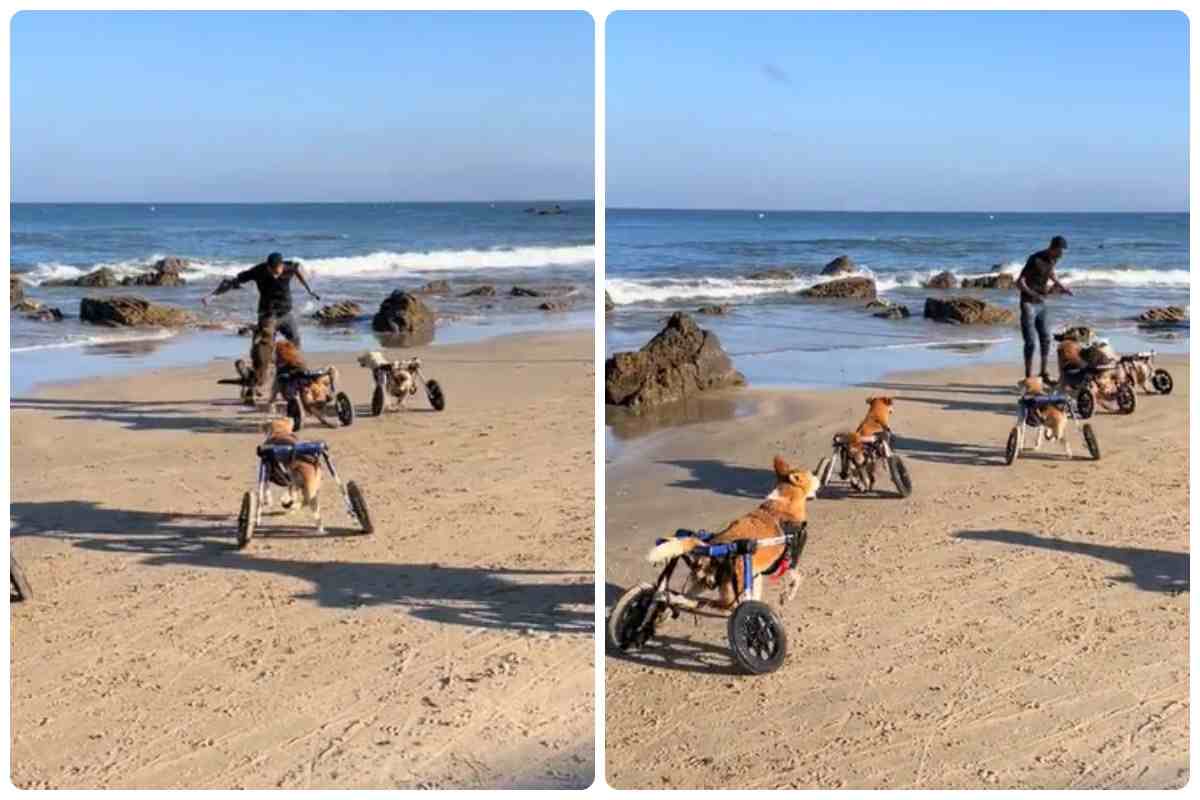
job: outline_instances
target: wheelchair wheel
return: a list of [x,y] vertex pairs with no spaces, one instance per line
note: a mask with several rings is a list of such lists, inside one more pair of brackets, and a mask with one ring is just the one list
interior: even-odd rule
[[255,531],[258,514],[258,502],[257,493],[247,491],[244,495],[238,519],[237,543],[239,550],[245,548],[253,538]]
[[1088,419],[1093,416],[1095,409],[1095,399],[1092,393],[1090,385],[1085,385],[1079,392],[1077,399],[1077,410],[1080,419]]
[[1156,390],[1161,394],[1166,395],[1170,394],[1173,389],[1173,378],[1167,370],[1159,368],[1154,371],[1151,380],[1152,384]]
[[912,491],[912,487],[911,478],[905,464],[900,456],[893,454],[888,460],[888,468],[893,482],[901,496],[906,498],[910,496]]
[[354,420],[354,410],[352,402],[345,392],[338,392],[335,398],[335,407],[338,419],[343,426],[350,426]]
[[820,483],[817,492],[818,497],[822,496],[826,491],[832,477],[834,464],[832,458],[828,457],[824,457],[819,460],[814,473]]
[[728,622],[728,635],[733,658],[742,669],[751,674],[766,674],[775,671],[781,666],[786,655],[787,639],[783,624],[771,607],[760,601],[748,600],[739,604]]
[[363,534],[372,534],[374,529],[364,497],[358,485],[353,481],[349,481],[346,485],[347,497],[354,515],[362,528]]
[[1082,434],[1090,454],[1094,460],[1100,460],[1101,453],[1095,433],[1090,424],[1084,424],[1082,427]]
[[1116,395],[1119,410],[1123,414],[1129,414],[1133,413],[1136,407],[1136,395],[1132,385],[1127,383],[1119,385]]
[[15,602],[27,601],[32,599],[32,591],[21,566],[14,556],[10,552],[10,601]]
[[427,396],[432,407],[437,411],[442,411],[445,407],[445,397],[442,389],[436,380],[428,380],[425,385]]
[[1019,433],[1018,428],[1014,426],[1010,433],[1006,444],[1005,455],[1005,461],[1006,465],[1012,465],[1019,456],[1019,449],[1018,445],[1019,439]]
[[384,412],[386,398],[383,386],[377,384],[373,393],[371,409],[373,416],[379,416]]
[[[607,630],[609,645],[622,652],[640,649],[654,635],[660,606],[654,600],[655,592],[654,587],[646,583],[640,583],[623,594],[615,604],[608,621]],[[648,623],[646,621],[648,616],[652,617]]]
[[293,432],[299,432],[303,424],[303,409],[298,397],[293,397],[287,400],[287,416],[291,418],[293,423]]

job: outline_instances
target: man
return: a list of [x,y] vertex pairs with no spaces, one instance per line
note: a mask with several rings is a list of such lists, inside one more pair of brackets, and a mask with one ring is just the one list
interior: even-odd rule
[[258,325],[260,330],[275,329],[299,348],[301,344],[298,326],[292,312],[293,307],[290,283],[293,277],[297,278],[311,297],[319,302],[320,296],[313,292],[307,282],[298,262],[284,261],[280,253],[270,253],[266,260],[230,279],[224,279],[212,295],[216,296],[249,282],[254,282],[259,290]]
[[1045,299],[1053,286],[1066,295],[1073,295],[1058,279],[1055,273],[1055,266],[1067,249],[1067,242],[1063,236],[1054,236],[1048,249],[1031,254],[1016,283],[1020,296],[1020,315],[1024,346],[1025,378],[1033,377],[1032,364],[1036,338],[1040,347],[1041,364],[1040,375],[1043,380],[1049,380],[1047,365],[1050,346]]

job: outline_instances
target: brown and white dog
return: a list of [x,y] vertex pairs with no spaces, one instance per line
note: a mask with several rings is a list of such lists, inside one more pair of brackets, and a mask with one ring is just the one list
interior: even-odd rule
[[[1062,442],[1068,459],[1072,458],[1069,440],[1066,434],[1067,421],[1066,412],[1050,404],[1041,408],[1039,412],[1041,417],[1042,424],[1038,426],[1034,449],[1039,450],[1043,439]],[[1023,395],[1046,395],[1047,391],[1040,377],[1031,377],[1020,380],[1017,384]]]
[[380,351],[370,351],[361,355],[358,360],[359,365],[374,371],[378,369],[386,369],[391,381],[388,391],[398,399],[399,406],[403,408],[408,398],[416,393],[418,388],[416,380],[403,361],[389,361]]
[[890,419],[894,409],[894,399],[888,396],[867,397],[868,412],[854,432],[847,434],[849,456],[855,468],[856,478],[851,479],[859,491],[871,491],[875,484],[880,463],[876,460],[867,461],[865,443],[874,440],[877,435],[890,429]]
[[[313,459],[296,457],[290,464],[290,474],[280,471],[271,475],[265,499],[265,508],[271,505],[270,483],[283,484],[288,492],[281,502],[281,506],[286,510],[292,510],[296,503],[298,493],[301,507],[311,509],[318,533],[324,532],[320,506],[321,469],[318,463]],[[270,420],[264,424],[265,444],[294,445],[299,441],[293,431],[292,419],[284,417]]]
[[[775,488],[757,509],[737,519],[709,540],[706,544],[717,544],[743,539],[769,539],[781,536],[781,523],[801,524],[807,520],[807,500],[815,498],[819,487],[819,481],[810,471],[793,469],[778,455],[774,458]],[[719,599],[703,603],[727,611],[736,605],[738,597],[727,576],[718,574],[720,563],[715,559],[701,557],[684,591],[686,595],[694,590],[719,589]],[[761,574],[784,554],[786,545],[781,544],[759,547],[752,556],[752,569],[755,573],[753,595],[756,600],[761,596]],[[647,555],[650,563],[661,563],[690,552],[703,542],[693,537],[672,539],[657,546]],[[785,575],[786,584],[783,593],[783,602],[792,598],[799,586],[798,565],[793,564]],[[733,560],[734,584],[739,587],[743,586],[742,559]]]
[[[327,403],[333,399],[333,390],[337,377],[337,369],[330,366],[331,373],[306,383],[298,394],[301,403],[306,413],[317,417],[320,422],[328,427],[336,427],[324,417],[324,409]],[[286,371],[307,371],[308,367],[298,347],[288,340],[281,340],[275,344],[275,366],[277,378],[268,405],[268,409],[273,408],[281,389],[278,376]]]

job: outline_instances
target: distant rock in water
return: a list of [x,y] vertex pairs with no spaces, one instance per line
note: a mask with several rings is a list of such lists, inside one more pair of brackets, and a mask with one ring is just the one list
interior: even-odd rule
[[715,304],[702,306],[697,309],[697,314],[710,315],[727,315],[731,310],[731,305],[727,304]]
[[70,286],[96,288],[112,288],[120,285],[120,282],[111,268],[103,267],[77,278],[46,281],[41,285],[49,287],[65,287]]
[[926,298],[923,317],[934,321],[955,324],[1001,324],[1012,323],[1015,319],[1013,312],[1008,309],[989,304],[979,299],[967,297],[956,297],[952,298]]
[[182,309],[154,304],[135,296],[112,296],[103,298],[82,298],[80,306],[80,321],[111,327],[139,327],[144,326],[177,327],[194,321],[193,316]]
[[795,278],[795,274],[790,270],[779,268],[773,268],[765,270],[753,272],[746,276],[746,280],[791,280]]
[[152,265],[153,272],[173,274],[177,275],[191,264],[188,259],[172,256],[168,256],[157,261]]
[[1000,273],[993,275],[988,275],[975,278],[963,278],[961,282],[961,287],[965,289],[987,289],[1010,290],[1015,287],[1015,281],[1012,275],[1005,273]]
[[540,291],[518,286],[513,286],[510,291],[510,296],[515,297],[539,297],[543,296]]
[[606,403],[626,407],[636,411],[643,408],[678,401],[699,392],[732,386],[744,385],[745,377],[736,371],[715,334],[700,328],[690,316],[678,311],[668,321],[664,329],[637,352],[618,352],[606,361]]
[[1141,314],[1136,319],[1141,327],[1175,327],[1189,324],[1187,311],[1183,307],[1175,306],[1151,308]]
[[847,255],[841,255],[824,266],[820,274],[825,276],[845,274],[857,271],[857,266],[851,258]]
[[948,271],[944,271],[931,277],[926,284],[926,288],[937,289],[951,289],[957,287],[958,281],[954,275]]
[[496,290],[494,286],[490,285],[483,285],[465,292],[458,296],[463,297],[494,297],[496,294]]
[[444,280],[435,280],[425,284],[416,291],[421,294],[442,295],[451,293],[451,287],[448,281]]
[[314,317],[323,324],[343,324],[355,321],[363,313],[360,305],[351,301],[343,301],[324,306],[315,313]]
[[36,300],[25,298],[12,307],[12,311],[20,314],[26,319],[42,321],[62,321],[64,317],[63,313],[57,308],[47,306]]
[[121,280],[121,286],[146,286],[167,287],[182,286],[186,285],[186,281],[181,274],[182,270],[188,266],[189,262],[185,259],[172,256],[157,260],[152,266],[151,271],[134,276],[129,276]]
[[25,295],[24,292],[24,283],[21,279],[14,275],[10,275],[10,307],[14,306],[24,300]]
[[905,319],[910,317],[910,312],[907,306],[893,303],[883,300],[875,300],[866,305],[867,310],[873,312],[874,317],[886,319]]
[[569,310],[571,306],[569,302],[558,300],[552,300],[541,303],[538,307],[540,310],[548,312],[564,312]]
[[418,297],[405,291],[397,290],[387,297],[382,303],[372,322],[373,330],[383,333],[405,336],[410,336],[427,332],[432,334],[435,324],[435,313]]
[[875,283],[873,279],[865,277],[849,277],[821,283],[800,292],[800,296],[816,299],[857,299],[874,300],[877,295]]
[[615,308],[615,304],[607,290],[606,289],[604,294],[605,304],[605,313],[611,313]]

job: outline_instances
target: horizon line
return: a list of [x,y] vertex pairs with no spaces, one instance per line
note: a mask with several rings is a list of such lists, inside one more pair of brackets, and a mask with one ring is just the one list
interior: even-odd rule
[[22,200],[10,199],[10,205],[165,205],[358,205],[381,204],[440,204],[539,203],[590,203],[595,205],[595,197],[590,198],[514,198],[479,200],[253,200],[101,200]]
[[909,210],[855,209],[787,208],[723,207],[615,206],[606,206],[605,211],[666,211],[701,212],[787,213],[864,214],[1061,214],[1190,214],[1190,209],[1174,210],[1053,210],[1041,209],[1019,210],[987,210],[913,209]]

